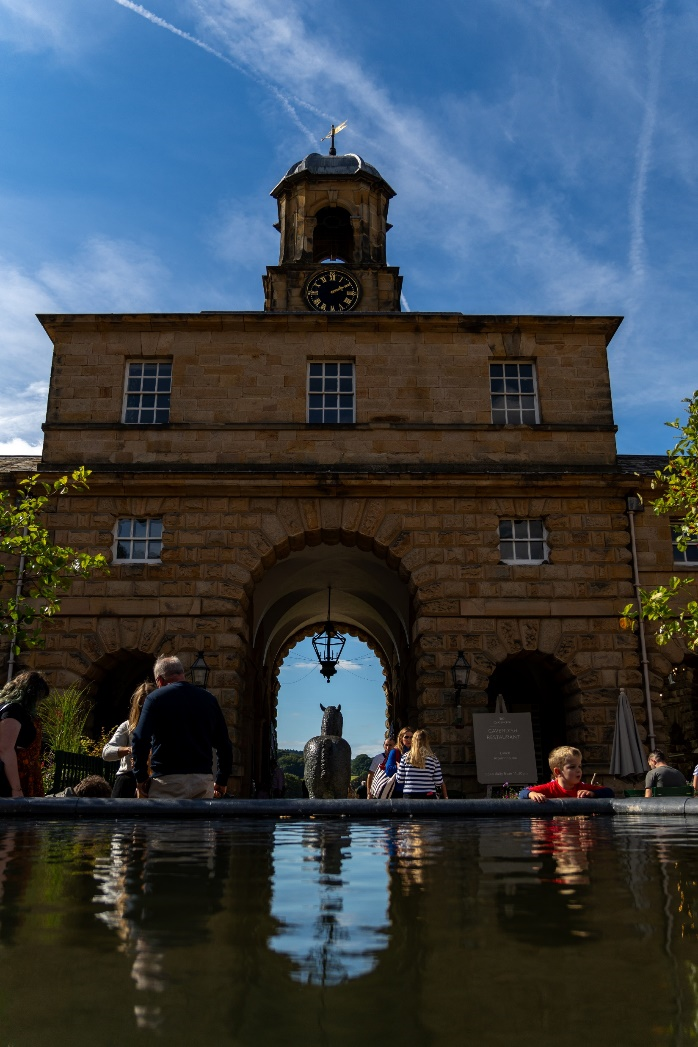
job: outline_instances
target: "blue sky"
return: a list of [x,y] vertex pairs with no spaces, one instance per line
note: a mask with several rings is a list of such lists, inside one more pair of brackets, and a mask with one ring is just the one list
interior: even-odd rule
[[406,303],[411,310],[455,310],[477,313],[620,313],[627,317],[610,351],[620,451],[659,453],[670,443],[662,422],[679,414],[680,400],[695,388],[696,272],[697,89],[698,7],[693,0],[439,0],[323,1],[322,5],[284,0],[154,0],[145,7],[123,0],[0,0],[0,225],[0,452],[21,451],[39,444],[50,361],[49,343],[33,316],[36,311],[102,311],[256,309],[262,306],[261,272],[278,255],[274,205],[267,193],[291,163],[318,146],[332,119],[350,121],[337,144],[374,162],[399,194],[391,205],[390,262],[402,268]]
[[382,688],[384,678],[377,658],[365,644],[348,635],[337,673],[328,683],[320,676],[318,663],[310,639],[304,640],[290,651],[280,670],[281,689],[277,709],[277,732],[280,748],[302,749],[308,739],[320,733],[322,716],[320,705],[341,705],[344,718],[343,734],[351,744],[353,756],[365,751],[373,756],[382,750],[382,742],[385,732],[385,697]]
[[261,308],[263,266],[277,260],[276,213],[268,192],[292,163],[317,148],[331,121],[349,120],[337,144],[375,164],[398,193],[390,208],[389,262],[402,267],[406,308],[474,313],[621,314],[626,317],[610,353],[619,448],[622,453],[661,453],[672,440],[662,423],[680,413],[680,401],[698,385],[694,339],[698,323],[696,212],[698,7],[693,0],[384,0],[301,2],[297,0],[153,0],[144,7],[126,0],[0,0],[0,453],[21,453],[40,444],[51,347],[34,317],[35,312],[186,311]]

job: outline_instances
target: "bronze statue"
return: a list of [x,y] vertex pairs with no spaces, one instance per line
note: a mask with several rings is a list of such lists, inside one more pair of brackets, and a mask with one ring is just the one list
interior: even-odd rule
[[347,798],[351,774],[351,748],[346,740],[342,738],[343,721],[341,706],[325,708],[322,704],[323,716],[321,735],[308,740],[304,749],[304,778],[310,798],[335,799],[343,799]]

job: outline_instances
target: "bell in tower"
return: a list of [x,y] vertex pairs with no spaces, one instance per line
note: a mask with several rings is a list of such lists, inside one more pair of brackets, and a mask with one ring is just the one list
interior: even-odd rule
[[377,170],[356,154],[334,155],[334,145],[328,156],[312,153],[293,166],[271,193],[278,203],[278,222],[275,226],[280,232],[280,257],[278,266],[269,266],[263,279],[266,312],[399,312],[402,280],[398,268],[386,265],[386,234],[391,227],[387,220],[389,201],[396,194]]

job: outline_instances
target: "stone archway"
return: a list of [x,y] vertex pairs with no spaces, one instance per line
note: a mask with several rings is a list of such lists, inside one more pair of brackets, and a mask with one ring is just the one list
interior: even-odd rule
[[153,655],[139,650],[121,650],[104,656],[93,665],[85,678],[89,688],[88,694],[92,703],[92,709],[88,724],[88,730],[93,737],[98,738],[104,730],[109,730],[116,726],[127,718],[132,694],[138,685],[148,679],[152,680]]
[[274,745],[280,665],[290,648],[305,636],[311,635],[321,627],[327,617],[327,587],[332,585],[332,619],[342,630],[368,643],[381,663],[385,679],[384,687],[385,715],[393,724],[405,723],[416,704],[410,635],[412,618],[412,602],[407,584],[386,562],[356,547],[337,543],[319,543],[292,553],[265,573],[254,589],[250,605],[251,667],[242,719],[244,724],[243,749],[251,754],[245,787],[265,777]]
[[496,699],[499,694],[503,695],[508,711],[512,713],[530,712],[531,716],[538,772],[540,780],[546,780],[549,771],[547,757],[549,752],[558,745],[577,744],[577,739],[572,740],[570,728],[571,709],[570,694],[578,692],[573,675],[567,666],[552,656],[536,651],[523,651],[509,656],[497,665],[490,678],[487,693],[490,712],[494,710]]
[[669,659],[664,663],[657,684],[659,695],[659,709],[655,708],[654,716],[657,723],[658,747],[665,751],[669,762],[680,769],[688,778],[692,777],[697,760],[698,746],[698,655],[682,651],[674,660]]

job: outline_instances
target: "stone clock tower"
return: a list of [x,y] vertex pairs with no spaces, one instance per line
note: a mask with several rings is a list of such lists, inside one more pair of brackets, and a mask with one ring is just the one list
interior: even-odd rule
[[386,234],[391,227],[387,220],[389,201],[396,194],[375,168],[355,154],[328,156],[312,153],[293,166],[270,194],[278,201],[279,222],[275,225],[281,236],[279,265],[268,267],[264,278],[265,312],[399,312],[402,280],[398,268],[386,265]]

